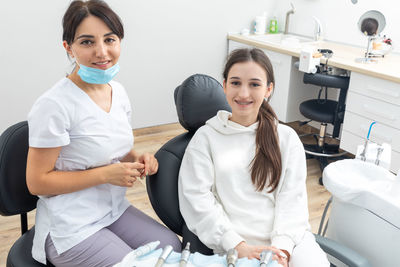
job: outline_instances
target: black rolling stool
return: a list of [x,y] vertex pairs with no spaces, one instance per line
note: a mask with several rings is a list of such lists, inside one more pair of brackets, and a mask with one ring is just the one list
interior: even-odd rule
[[[299,108],[302,115],[310,120],[320,122],[321,124],[319,134],[312,134],[316,140],[316,144],[304,144],[307,159],[314,158],[318,160],[322,171],[328,164],[328,159],[342,159],[347,152],[339,152],[339,145],[333,144],[327,144],[325,141],[326,137],[338,139],[340,131],[341,125],[343,122],[345,110],[345,102],[349,84],[349,77],[336,75],[331,75],[324,73],[317,73],[313,74],[309,73],[305,73],[302,81],[306,84],[311,84],[321,86],[321,90],[318,99],[313,99],[302,102]],[[335,88],[340,90],[339,97],[337,101],[336,101],[321,97],[321,92],[323,87],[327,90],[330,88]],[[327,124],[333,124],[333,132],[331,136],[326,133]],[[322,186],[322,179],[320,178],[319,182]],[[299,137],[303,137],[311,134],[306,134]]]

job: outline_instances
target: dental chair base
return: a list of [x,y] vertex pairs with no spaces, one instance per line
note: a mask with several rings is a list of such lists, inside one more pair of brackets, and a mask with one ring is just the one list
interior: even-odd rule
[[[399,245],[400,235],[400,228],[381,218],[372,212],[368,210],[349,203],[343,202],[334,197],[332,204],[330,217],[328,226],[326,236],[341,243],[342,244],[355,250],[360,254],[365,256],[369,261],[372,266],[396,267],[400,266],[400,249]],[[336,266],[344,266],[337,262]],[[330,259],[331,263],[335,261]]]

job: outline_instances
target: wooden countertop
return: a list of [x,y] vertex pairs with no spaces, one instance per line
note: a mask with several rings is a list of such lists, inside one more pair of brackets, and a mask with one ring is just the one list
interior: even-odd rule
[[[326,41],[316,42],[312,42],[303,43],[303,45],[311,45],[317,48],[331,49],[334,52],[332,57],[329,60],[329,65],[340,68],[387,80],[400,83],[400,55],[390,53],[383,58],[377,58],[378,63],[359,63],[355,62],[355,59],[364,57],[365,48],[354,47],[349,45],[340,44]],[[300,57],[301,48],[296,48],[276,43],[278,44],[264,42],[253,39],[249,36],[243,36],[239,34],[228,34],[228,40],[234,41],[261,48],[263,48],[280,53],[290,55],[296,57]],[[325,59],[323,57],[320,62],[325,63]]]

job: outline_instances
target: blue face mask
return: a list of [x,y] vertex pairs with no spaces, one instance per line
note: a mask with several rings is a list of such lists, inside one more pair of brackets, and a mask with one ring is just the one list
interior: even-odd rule
[[92,84],[106,84],[110,82],[119,71],[120,67],[118,63],[113,66],[105,70],[88,67],[81,64],[79,64],[80,69],[79,70],[77,74],[79,75],[84,82]]

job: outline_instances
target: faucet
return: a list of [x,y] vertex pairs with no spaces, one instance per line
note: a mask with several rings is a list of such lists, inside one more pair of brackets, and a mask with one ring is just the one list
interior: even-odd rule
[[286,14],[285,27],[284,34],[288,34],[289,21],[289,17],[290,15],[295,13],[295,11],[293,3],[290,3],[292,8],[292,9],[287,12]]
[[322,35],[323,33],[322,26],[320,21],[317,17],[313,16],[314,21],[315,21],[314,38],[315,41],[322,41],[323,37]]

